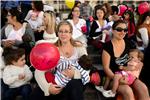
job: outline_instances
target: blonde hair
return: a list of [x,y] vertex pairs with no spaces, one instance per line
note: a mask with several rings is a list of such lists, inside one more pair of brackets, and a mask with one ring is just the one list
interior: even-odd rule
[[[70,34],[72,34],[73,30],[73,28],[71,24],[67,21],[63,20],[65,21],[62,21],[58,24],[56,34],[58,37],[58,32],[60,27],[63,25],[68,25],[70,28]],[[71,36],[70,43],[74,46],[80,46],[78,45],[77,44],[76,42],[78,41],[75,41]],[[62,45],[60,40],[59,38],[55,44],[57,46],[61,46]]]
[[129,53],[133,52],[137,52],[138,54],[138,59],[143,62],[144,58],[144,53],[141,51],[137,49],[131,49]]
[[53,34],[56,30],[56,17],[54,12],[50,11],[46,11],[45,13],[46,15],[44,16],[47,16],[48,20],[48,26],[47,24],[46,28],[50,28],[50,29],[52,32]]

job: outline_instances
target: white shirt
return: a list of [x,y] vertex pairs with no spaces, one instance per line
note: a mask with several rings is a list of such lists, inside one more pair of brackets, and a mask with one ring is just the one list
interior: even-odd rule
[[22,37],[24,34],[23,32],[22,34],[23,27],[22,27],[18,30],[11,29],[13,30],[8,34],[7,39],[10,40],[15,40],[22,41]]
[[86,26],[86,21],[83,19],[79,19],[78,23],[75,25],[73,22],[73,20],[66,20],[70,22],[73,27],[73,33],[72,37],[73,39],[77,39],[79,37],[83,35],[81,28],[81,27]]
[[44,12],[42,11],[39,12],[37,16],[36,20],[32,20],[32,17],[34,14],[33,10],[30,10],[25,18],[26,21],[28,21],[32,29],[36,29],[41,26],[42,26],[43,22],[43,16]]
[[43,39],[44,40],[40,40],[36,42],[36,44],[43,43],[56,43],[56,42],[58,39],[58,37],[56,37],[56,33],[49,34],[45,31],[44,30]]
[[[23,66],[25,67],[20,67],[12,65],[7,65],[4,70],[3,75],[3,80],[5,84],[9,85],[10,88],[14,88],[19,87],[28,83],[32,77],[33,76],[32,73],[27,65]],[[25,78],[21,80],[19,78],[19,74],[24,74],[25,76]]]
[[141,28],[138,30],[141,36],[143,42],[143,46],[145,49],[148,45],[149,41],[148,30],[145,28]]

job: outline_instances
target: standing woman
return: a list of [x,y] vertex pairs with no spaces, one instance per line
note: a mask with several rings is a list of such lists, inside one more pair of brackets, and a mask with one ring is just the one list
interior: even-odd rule
[[40,27],[38,31],[44,31],[43,35],[43,39],[45,40],[39,40],[38,43],[41,42],[39,43],[44,42],[55,43],[58,39],[58,37],[56,37],[56,32],[55,34],[56,30],[56,17],[54,12],[50,11],[45,11],[44,14],[43,20],[44,26]]
[[[49,96],[48,99],[48,100],[52,99],[56,99],[60,100],[63,98],[59,95],[65,94],[66,97],[67,95],[67,100],[83,100],[83,85],[81,80],[81,76],[79,71],[72,68],[68,69],[67,68],[64,72],[63,70],[64,75],[65,75],[70,78],[72,78],[72,80],[67,84],[65,88],[63,88],[63,89],[52,83],[48,83],[45,78],[45,71],[43,71],[35,70],[35,78],[38,84],[42,90],[45,94],[45,96]],[[56,46],[57,46],[60,52],[60,58],[68,60],[78,60],[78,58],[85,54],[87,55],[87,52],[85,48],[80,42],[77,42],[72,39],[72,35],[73,29],[71,24],[67,21],[64,21],[60,22],[57,28],[58,34],[58,41],[56,42]]]
[[69,15],[68,20],[71,24],[73,28],[73,31],[72,38],[79,41],[85,45],[83,46],[87,46],[87,41],[86,37],[84,33],[86,33],[87,29],[86,31],[86,21],[83,19],[78,17],[80,17],[80,8],[78,6],[74,6],[72,9],[70,16]]
[[[115,21],[112,27],[112,30],[113,36],[111,41],[107,42],[104,46],[102,54],[102,61],[104,70],[108,78],[113,79],[114,75],[114,72],[118,70],[120,65],[125,65],[127,63],[128,59],[128,54],[130,49],[132,49],[131,43],[130,43],[126,40],[124,38],[126,34],[127,30],[127,26],[126,22],[122,20]],[[139,100],[148,100],[149,96],[147,92],[147,88],[145,84],[139,80],[135,80],[135,81],[131,86],[131,87],[127,85],[119,85],[119,87],[117,91],[117,93],[121,94],[123,96],[123,100],[134,100],[134,96],[133,91],[134,90],[136,91],[134,91],[136,95]],[[142,64],[139,64],[139,66],[142,66]],[[133,89],[132,91],[132,87]]]

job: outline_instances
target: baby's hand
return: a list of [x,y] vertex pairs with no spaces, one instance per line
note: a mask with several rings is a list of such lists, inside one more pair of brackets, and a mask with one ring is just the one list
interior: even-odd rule
[[25,78],[25,74],[19,74],[18,78],[20,79],[18,80],[21,80]]
[[124,76],[124,78],[123,76],[120,80],[120,84],[128,84],[128,78]]

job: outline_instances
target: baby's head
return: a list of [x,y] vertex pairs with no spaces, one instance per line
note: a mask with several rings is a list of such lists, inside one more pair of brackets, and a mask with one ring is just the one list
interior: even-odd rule
[[90,70],[92,67],[92,62],[91,58],[87,55],[84,55],[80,57],[78,61],[79,65],[85,70]]
[[128,65],[132,66],[130,65],[135,66],[138,64],[136,63],[143,62],[144,56],[143,52],[137,49],[131,49],[129,53],[130,61],[129,60]]

